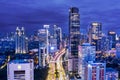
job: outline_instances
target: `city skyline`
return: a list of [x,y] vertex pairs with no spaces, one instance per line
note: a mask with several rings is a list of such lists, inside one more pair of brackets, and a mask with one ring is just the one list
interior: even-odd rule
[[[82,12],[79,7],[74,6],[74,7],[70,6],[68,10],[66,6],[66,8],[63,8],[67,10],[68,16],[68,18],[66,18],[67,14],[65,16],[64,13],[66,12],[59,12],[59,9],[63,9],[58,7],[58,11],[54,14],[53,14],[57,9],[48,8],[49,6],[43,9],[51,12],[46,12],[47,14],[41,11],[39,15],[37,13],[39,12],[34,13],[34,9],[31,11],[35,14],[30,14],[31,6],[27,4],[31,2],[27,0],[22,4],[19,5],[23,6],[24,5],[25,8],[21,9],[20,13],[18,8],[14,7],[14,9],[15,13],[9,10],[12,6],[6,7],[10,13],[10,14],[15,16],[16,18],[15,22],[19,22],[19,20],[23,20],[16,27],[16,32],[14,26],[10,27],[6,27],[11,33],[8,32],[1,28],[0,37],[0,72],[1,80],[16,80],[20,79],[29,80],[119,80],[120,78],[120,35],[112,29],[112,31],[108,31],[112,28],[107,28],[106,32],[102,22],[100,21],[92,21],[90,18],[85,19],[90,21],[89,25],[85,27],[81,27],[83,23],[81,17],[82,16],[84,16],[79,12]],[[37,26],[39,22],[39,18],[40,19],[47,22],[44,24],[40,24],[41,26],[35,28],[30,26]],[[55,3],[55,1],[49,2],[51,3],[58,4],[59,4],[65,1],[63,1],[59,2],[59,0]],[[6,16],[8,21],[14,22],[14,19],[10,21],[10,17],[14,17],[9,15],[10,16]],[[25,10],[26,7],[24,4],[25,4],[30,7],[29,8],[28,10]],[[8,33],[5,35],[1,35],[2,31]],[[52,24],[54,21],[58,21],[59,25],[55,22],[55,24]],[[63,14],[64,16],[57,15],[58,13]],[[65,26],[65,22],[67,22],[68,26],[64,27]],[[33,1],[32,2],[34,4],[38,4]],[[40,18],[41,14],[43,14],[42,18]],[[11,32],[12,28],[14,28],[13,32]],[[90,17],[90,14],[85,14]],[[61,19],[65,18],[67,21]],[[63,33],[66,33],[69,32],[67,35]],[[43,5],[41,5],[41,6],[45,5],[42,1]],[[92,15],[92,19],[94,17],[96,17]],[[38,22],[34,20],[38,19]],[[88,21],[84,23],[86,25]],[[64,25],[60,27],[60,24]],[[86,32],[84,32],[84,29],[86,29]],[[67,31],[67,27],[68,29],[70,31]],[[22,25],[22,24],[26,24],[27,25]],[[22,2],[22,0],[18,2]],[[36,7],[38,6],[34,6],[34,8]],[[19,12],[20,14],[16,14]],[[98,17],[98,15],[97,18],[102,19]],[[49,24],[46,20],[48,20]],[[103,33],[107,33],[106,35]],[[97,8],[95,9],[98,9],[98,5]],[[16,3],[15,1],[14,4]],[[26,13],[23,12],[25,11]],[[106,18],[109,19],[111,18]],[[29,27],[27,26],[30,25]]]
[[[94,0],[90,1],[86,0],[79,1],[65,0],[67,1],[62,0],[58,0],[50,1],[50,2],[47,0],[42,1],[38,0],[33,0],[35,1],[29,0],[24,1],[22,0],[18,1],[14,1],[14,0],[8,2],[7,0],[1,0],[0,3],[1,5],[0,10],[1,8],[0,15],[0,29],[1,27],[0,32],[3,33],[14,31],[17,26],[25,27],[27,32],[33,31],[43,27],[44,24],[48,24],[53,25],[55,24],[61,27],[61,28],[65,28],[62,30],[67,32],[66,33],[68,33],[68,20],[69,14],[68,16],[69,7],[70,7],[74,6],[79,8],[80,12],[80,29],[84,29],[88,28],[91,22],[98,22],[102,23],[103,32],[110,30],[116,31],[118,33],[119,29],[119,25],[120,25],[119,21],[120,15],[119,17],[120,9],[120,2],[119,0],[111,1],[106,0],[105,2],[104,0],[98,1]],[[67,28],[67,31],[66,30]]]

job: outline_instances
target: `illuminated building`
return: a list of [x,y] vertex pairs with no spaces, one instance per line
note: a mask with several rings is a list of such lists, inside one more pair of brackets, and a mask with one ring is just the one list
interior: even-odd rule
[[[50,36],[49,43],[49,51],[50,53],[54,53],[58,50],[57,39],[52,36]],[[59,43],[60,43],[60,42],[59,41]]]
[[116,57],[119,58],[120,58],[120,43],[116,43]]
[[88,33],[89,37],[89,43],[90,43],[95,46],[96,46],[96,51],[100,51],[101,50],[101,46],[102,32],[102,27],[101,23],[95,22],[94,22],[89,26],[91,26],[89,30],[89,35]]
[[103,35],[101,42],[102,43],[101,48],[102,51],[109,51],[109,41],[108,37],[104,36]]
[[18,26],[16,29],[16,30],[15,38],[16,46],[15,45],[16,49],[16,54],[21,53],[19,54],[24,54],[28,52],[28,48],[27,39],[25,35],[24,28],[23,26],[20,30]]
[[87,42],[87,35],[82,33],[80,35],[80,42],[81,46],[82,44]]
[[116,69],[111,68],[107,68],[106,71],[106,80],[118,80],[118,71],[114,70]]
[[90,62],[86,65],[85,70],[85,77],[84,75],[85,79],[83,80],[107,80],[105,79],[106,69],[106,64],[104,63],[96,63]]
[[60,49],[60,44],[62,41],[62,29],[59,27],[55,25],[54,26],[54,38],[57,39],[57,49]]
[[[49,45],[49,30],[48,29],[49,29],[49,25],[43,25],[44,29],[41,29],[38,31],[38,35],[39,35],[39,48],[41,48],[41,46],[43,46],[45,50],[45,52],[44,55],[46,55],[45,58],[43,57],[43,62],[44,60],[47,60],[47,64],[49,62],[48,56],[49,57],[49,47],[50,45]],[[39,54],[42,52],[39,52]],[[39,58],[40,58],[40,55],[39,55]],[[40,62],[40,59],[39,59],[39,62]],[[43,45],[44,45],[44,46]],[[45,63],[46,63],[46,62]]]
[[90,45],[90,43],[83,43],[81,47],[80,45],[78,48],[79,52],[79,64],[78,62],[79,66],[78,64],[79,68],[78,73],[79,73],[82,79],[83,80],[84,80],[85,73],[83,72],[85,72],[85,68],[86,64],[90,61],[95,61],[95,53],[96,49],[95,46]]
[[46,56],[49,63],[48,57],[49,57],[49,30],[48,30],[50,25],[43,25],[43,28],[44,26],[46,33],[46,37],[45,35],[46,39],[46,54],[47,56]]
[[46,30],[44,29],[40,29],[38,30],[39,42],[42,44],[46,44],[46,38],[47,34],[46,36]]
[[79,13],[79,9],[75,7],[71,7],[73,8],[70,8],[69,13],[69,38],[70,52],[69,61],[73,63],[67,64],[73,66],[70,68],[73,68],[69,70],[73,70],[71,72],[77,73],[78,71],[78,46],[80,42],[80,21],[79,17],[80,17]]
[[116,50],[112,49],[114,50],[109,50],[108,53],[109,56],[114,57],[116,56]]
[[46,29],[39,29],[39,34],[38,32],[39,36],[39,65],[40,67],[44,67],[46,64],[46,60],[45,62],[47,55],[47,41],[46,37],[47,39]]
[[14,60],[8,63],[7,66],[7,80],[34,80],[34,67],[33,60],[31,59],[24,59],[22,60]]
[[108,34],[109,43],[109,47],[110,51],[111,49],[115,49],[116,41],[116,33],[112,31],[109,31]]
[[8,40],[1,40],[0,43],[0,53],[11,52],[15,53],[14,52],[15,48],[15,41],[11,40],[7,41]]
[[46,47],[44,45],[40,44],[39,45],[39,66],[41,67],[45,67],[46,65],[46,59],[45,61],[46,57]]

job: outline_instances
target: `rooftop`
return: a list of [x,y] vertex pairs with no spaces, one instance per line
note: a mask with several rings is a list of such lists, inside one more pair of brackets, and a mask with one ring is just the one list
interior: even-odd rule
[[106,68],[106,72],[118,72],[116,69],[110,68]]
[[8,63],[12,64],[11,63],[15,64],[20,63],[28,63],[32,62],[32,59],[21,59],[17,60],[13,60]]

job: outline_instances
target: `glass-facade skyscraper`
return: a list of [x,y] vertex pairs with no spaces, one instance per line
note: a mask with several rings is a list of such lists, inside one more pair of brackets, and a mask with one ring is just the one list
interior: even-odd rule
[[19,53],[24,54],[28,52],[27,37],[26,39],[24,28],[23,26],[21,29],[18,27],[16,29],[15,39],[16,45],[16,54]]
[[92,22],[94,23],[91,23],[89,31],[89,41],[92,45],[96,46],[96,51],[100,51],[101,50],[101,46],[102,32],[102,27],[101,23],[96,22]]
[[110,51],[111,49],[115,49],[116,41],[116,33],[113,31],[109,31],[108,34],[109,43],[109,47]]
[[78,70],[78,46],[80,42],[80,20],[79,9],[75,7],[71,7],[73,8],[70,8],[69,13],[69,39],[70,51],[70,55],[69,59],[72,61],[70,65],[73,66],[71,68],[72,72],[76,73]]
[[70,40],[71,54],[73,56],[78,56],[78,47],[80,40],[79,42],[80,38],[80,22],[79,17],[80,17],[79,13],[79,9],[75,7],[71,7],[73,8],[70,8],[69,17],[69,34]]

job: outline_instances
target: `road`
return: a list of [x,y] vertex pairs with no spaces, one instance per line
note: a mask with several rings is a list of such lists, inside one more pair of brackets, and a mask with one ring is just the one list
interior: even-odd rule
[[7,60],[1,67],[0,65],[0,69],[2,69],[7,66],[7,64],[10,60],[10,56],[8,56]]
[[65,53],[65,48],[64,48],[59,51],[54,54],[56,54],[52,60],[51,60],[49,64],[49,68],[48,75],[46,80],[67,80],[66,77],[66,76],[62,63],[62,57]]
[[55,80],[56,79],[55,74],[55,63],[54,62],[50,62],[49,64],[49,68],[48,75],[46,80]]

